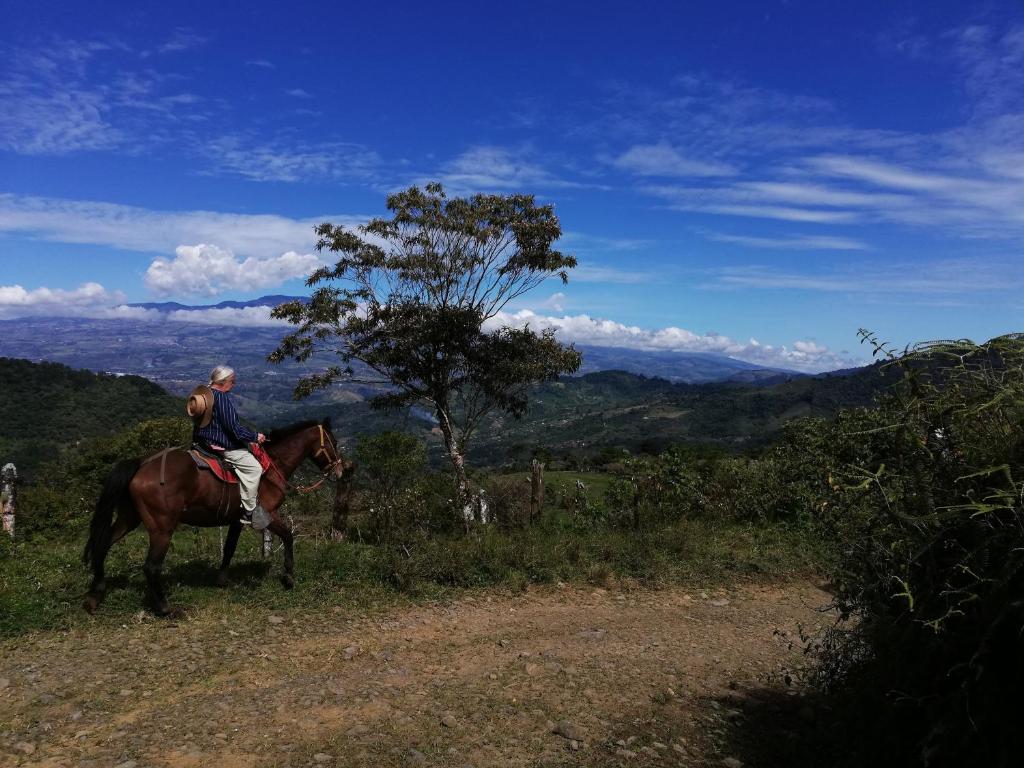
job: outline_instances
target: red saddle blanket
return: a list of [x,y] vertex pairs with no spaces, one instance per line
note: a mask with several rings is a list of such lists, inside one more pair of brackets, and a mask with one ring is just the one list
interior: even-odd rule
[[[221,459],[210,456],[195,449],[190,449],[189,453],[199,468],[209,470],[221,481],[232,484],[238,484],[237,474]],[[263,448],[258,444],[250,444],[250,450],[260,463],[264,473],[272,466],[272,460]]]

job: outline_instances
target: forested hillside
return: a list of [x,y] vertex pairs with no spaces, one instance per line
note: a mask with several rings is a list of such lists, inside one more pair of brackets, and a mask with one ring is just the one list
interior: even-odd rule
[[479,460],[485,464],[526,458],[533,449],[541,445],[553,458],[587,457],[602,447],[624,448],[632,452],[657,453],[675,444],[711,444],[731,452],[761,448],[777,438],[786,422],[803,417],[831,417],[841,409],[873,404],[895,378],[874,365],[846,373],[797,378],[772,386],[732,383],[684,384],[617,371],[605,371],[539,386],[531,398],[529,410],[523,420],[494,419],[478,440]]
[[142,377],[105,375],[72,369],[56,363],[34,363],[24,360],[0,357],[0,463],[14,462],[23,476],[31,477],[32,471],[42,463],[50,460],[85,438],[110,435],[146,419],[183,415],[182,399],[170,395],[157,385]]

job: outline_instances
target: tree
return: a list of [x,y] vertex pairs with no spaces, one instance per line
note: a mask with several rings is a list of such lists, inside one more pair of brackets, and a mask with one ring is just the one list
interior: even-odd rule
[[308,303],[292,302],[277,307],[273,314],[299,327],[284,337],[269,359],[276,362],[291,358],[302,361],[325,349],[337,354],[341,363],[299,381],[295,398],[353,376],[352,361],[360,361],[391,386],[370,401],[375,408],[395,408],[424,403],[436,417],[463,501],[472,499],[465,467],[466,447],[485,415],[497,409],[518,417],[526,411],[528,387],[578,370],[581,355],[571,346],[560,345],[550,328],[540,332],[503,325],[501,313],[508,304],[554,276],[566,282],[576,259],[551,247],[562,233],[552,205],[536,205],[532,195],[483,195],[449,199],[440,184],[428,184],[424,190],[414,187],[386,198],[391,218],[376,218],[354,231],[327,223],[317,226],[318,250],[338,254],[336,265],[315,270],[306,283],[317,287]]

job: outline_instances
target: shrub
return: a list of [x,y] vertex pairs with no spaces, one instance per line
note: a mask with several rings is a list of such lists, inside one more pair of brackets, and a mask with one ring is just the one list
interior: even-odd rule
[[[904,378],[878,411],[848,411],[836,424],[840,436],[829,449],[831,500],[819,510],[816,522],[825,536],[841,544],[833,577],[842,616],[853,619],[826,640],[822,668],[824,682],[834,688],[854,688],[874,702],[876,737],[864,739],[898,763],[1016,765],[1024,744],[1015,714],[1017,692],[1024,679],[1024,481],[1024,335],[1011,335],[979,345],[964,341],[925,344],[898,356],[877,342],[875,348]],[[888,708],[876,705],[887,694]]]
[[165,418],[142,422],[111,437],[95,438],[83,442],[75,452],[66,454],[61,460],[43,466],[37,471],[35,482],[22,488],[19,495],[19,535],[59,535],[79,523],[91,513],[103,483],[114,464],[124,458],[150,456],[167,447],[190,444],[191,438],[191,423],[185,418]]

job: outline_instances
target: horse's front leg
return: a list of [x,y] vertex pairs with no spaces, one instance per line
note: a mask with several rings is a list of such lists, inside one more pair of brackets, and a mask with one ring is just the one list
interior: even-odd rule
[[294,585],[293,570],[294,566],[293,543],[293,535],[289,527],[275,514],[272,521],[268,528],[270,531],[281,539],[284,550],[284,572],[282,575],[282,584],[287,589],[291,589]]
[[218,586],[223,587],[229,584],[228,571],[229,566],[235,552],[242,528],[242,523],[237,520],[230,524],[227,537],[224,543],[222,561],[218,573],[216,582]]

